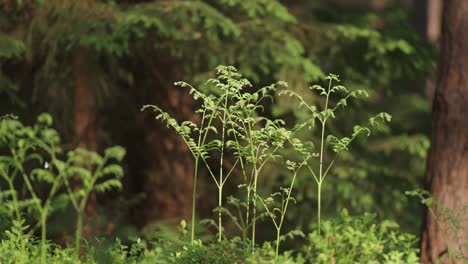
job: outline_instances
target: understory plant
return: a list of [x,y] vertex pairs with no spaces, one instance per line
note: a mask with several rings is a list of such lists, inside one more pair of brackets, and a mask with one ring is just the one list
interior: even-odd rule
[[[195,163],[193,196],[192,205],[191,242],[194,243],[195,210],[197,177],[200,163],[204,164],[218,189],[218,206],[216,210],[218,217],[218,242],[223,238],[222,213],[228,214],[231,219],[236,220],[245,241],[249,230],[252,249],[254,248],[256,239],[256,222],[260,216],[257,212],[257,204],[259,197],[257,193],[259,179],[266,164],[275,159],[284,158],[277,152],[287,144],[302,150],[302,143],[294,137],[294,131],[286,128],[283,119],[273,120],[261,114],[268,101],[273,101],[278,86],[287,86],[283,81],[260,89],[252,93],[247,91],[251,86],[250,82],[242,77],[233,66],[219,66],[217,70],[217,78],[208,80],[203,91],[195,88],[186,83],[178,83],[181,87],[189,87],[189,92],[200,105],[195,112],[201,115],[198,124],[188,120],[180,122],[171,117],[168,113],[156,106],[148,105],[144,106],[142,110],[150,108],[157,113],[156,119],[161,119],[178,134],[182,137],[193,155]],[[244,202],[238,208],[244,211],[237,220],[223,206],[223,188],[237,166],[243,182],[239,187],[246,190]],[[227,156],[234,159],[230,168],[224,170],[224,160]],[[210,165],[212,163],[219,164],[219,174],[217,175]],[[231,203],[235,200],[230,198]],[[220,128],[214,125],[218,124]]]
[[[376,236],[376,243],[387,241],[385,225],[379,237],[366,217],[353,220],[343,213],[344,222],[339,222],[332,230],[325,223],[322,236],[321,209],[321,189],[326,177],[332,173],[332,167],[339,153],[347,150],[352,141],[362,134],[370,135],[371,130],[379,124],[390,120],[390,116],[383,112],[369,119],[368,123],[362,126],[354,126],[352,136],[340,138],[328,133],[328,121],[334,118],[338,109],[347,105],[349,98],[367,94],[363,91],[349,91],[343,86],[333,84],[340,81],[337,75],[326,76],[327,88],[315,84],[309,90],[323,99],[315,106],[305,100],[303,96],[289,89],[286,83],[280,82],[256,90],[233,66],[219,66],[216,70],[216,77],[208,80],[202,88],[196,88],[187,83],[181,82],[175,83],[193,95],[196,105],[193,120],[177,120],[158,106],[146,105],[141,110],[149,109],[156,113],[156,118],[161,120],[178,134],[186,144],[194,159],[192,209],[189,241],[184,238],[189,232],[185,220],[181,221],[182,238],[154,241],[137,239],[132,246],[124,245],[119,241],[106,248],[106,254],[96,253],[98,249],[87,245],[84,254],[80,257],[85,209],[92,192],[103,192],[121,188],[122,167],[118,163],[122,161],[126,151],[121,147],[110,147],[101,154],[80,148],[66,152],[62,150],[58,133],[52,127],[52,118],[46,114],[39,116],[35,125],[27,127],[10,115],[0,119],[0,166],[1,186],[6,186],[6,190],[0,189],[0,215],[7,214],[12,221],[4,236],[8,238],[0,244],[0,253],[9,249],[22,252],[32,258],[38,255],[41,263],[53,263],[54,258],[93,263],[304,263],[312,259],[314,263],[327,263],[332,261],[331,257],[337,260],[366,261],[376,254],[384,261],[398,259],[398,255],[385,255],[372,245],[357,246],[356,251],[363,250],[369,254],[361,256],[352,252],[329,253],[329,248],[318,247],[314,243],[336,234],[351,239],[346,227],[356,227],[365,234],[364,227],[370,226],[369,234]],[[304,169],[317,184],[318,200],[318,230],[309,236],[310,246],[297,255],[289,252],[280,253],[280,243],[286,239],[304,235],[301,230],[283,231],[289,210],[294,201],[297,179]],[[197,198],[197,185],[202,170],[206,171],[218,190],[214,220],[207,221],[217,228],[216,242],[207,242],[195,237]],[[51,215],[70,204],[76,212],[76,224],[74,249],[63,250],[47,241],[47,220]],[[290,125],[283,119],[273,119],[268,111],[278,96],[292,96],[298,99],[298,107],[305,107],[310,113],[310,118],[297,125]],[[286,168],[286,183],[270,194],[260,193],[262,179],[268,176],[268,167],[274,163],[280,164]],[[263,219],[270,219],[275,229],[275,241],[259,245],[256,235],[258,231],[257,222]],[[228,238],[223,226],[223,217],[229,218],[240,230],[241,237]],[[320,132],[316,142],[303,140],[298,136],[306,130],[311,133],[316,129]],[[233,182],[238,185],[240,195],[227,197],[225,193],[226,184]],[[41,235],[38,241],[33,235],[39,227]],[[412,253],[402,257],[413,261]],[[347,240],[335,247],[346,247]],[[358,240],[364,242],[364,234]],[[356,245],[355,241],[349,241],[352,245]]]
[[310,263],[323,264],[334,263],[338,264],[359,263],[377,263],[412,264],[419,263],[418,250],[415,246],[419,240],[415,236],[400,232],[396,223],[390,220],[386,220],[379,223],[375,222],[375,215],[366,213],[362,216],[351,216],[344,208],[338,217],[323,222],[320,235],[317,230],[308,234],[306,244],[300,250],[304,257]]
[[[390,116],[383,112],[370,119],[366,126],[354,126],[352,136],[340,138],[333,135],[326,135],[327,120],[335,117],[335,111],[340,107],[346,106],[349,98],[367,94],[362,90],[348,91],[344,86],[332,84],[339,81],[338,76],[331,74],[325,78],[328,82],[327,88],[317,85],[312,86],[311,90],[324,97],[324,106],[318,107],[310,104],[300,95],[287,89],[287,83],[281,82],[253,91],[249,81],[241,76],[233,66],[220,66],[216,69],[217,77],[207,81],[203,89],[197,89],[189,84],[181,82],[177,83],[180,87],[187,87],[198,105],[195,111],[199,115],[194,122],[189,120],[179,121],[157,106],[145,105],[142,110],[151,109],[156,113],[156,119],[161,119],[182,138],[191,152],[195,160],[192,206],[191,243],[195,242],[194,233],[197,184],[199,172],[199,164],[204,164],[218,189],[218,206],[215,210],[218,215],[218,242],[222,241],[223,236],[222,215],[223,211],[241,231],[244,241],[250,239],[252,251],[256,248],[256,220],[266,216],[272,220],[276,230],[276,258],[279,254],[279,244],[282,239],[281,232],[289,203],[295,199],[292,195],[297,175],[301,169],[308,169],[318,185],[318,230],[320,234],[321,208],[321,187],[335,160],[325,166],[326,145],[336,154],[348,149],[349,144],[362,132],[370,136],[371,129],[381,122],[390,121]],[[306,107],[310,112],[310,117],[306,122],[289,128],[283,119],[270,119],[264,110],[273,104],[275,97],[280,95],[287,95],[299,98],[299,107]],[[267,164],[274,161],[280,161],[284,163],[292,175],[289,186],[280,188],[280,192],[274,192],[265,199],[258,194],[258,184]],[[238,187],[245,190],[245,198],[229,197],[228,203],[237,209],[237,217],[223,206],[223,189],[228,179],[234,172],[244,181]],[[315,152],[313,142],[305,142],[296,137],[297,132],[303,129],[315,127],[316,119],[320,124],[319,150]],[[287,157],[280,151],[285,148],[291,148],[299,154],[297,160]],[[224,159],[233,159],[229,168],[225,169]],[[313,168],[311,160],[319,159],[318,169]],[[218,164],[218,175],[211,164]],[[262,208],[266,211],[260,214],[257,208]],[[332,94],[337,94],[338,100],[333,99]],[[287,234],[300,234],[300,232],[293,232]],[[284,88],[278,93],[280,87]]]
[[[123,171],[120,165],[110,163],[111,158],[121,162],[126,151],[120,147],[113,147],[106,150],[104,157],[94,152],[78,149],[64,153],[60,146],[61,140],[57,131],[51,127],[53,122],[52,117],[47,114],[40,114],[32,127],[24,125],[14,117],[8,115],[0,120],[0,147],[2,155],[0,157],[0,169],[1,183],[7,186],[6,190],[0,189],[0,195],[2,202],[2,208],[14,219],[12,223],[19,242],[23,243],[31,239],[36,230],[40,228],[40,263],[46,263],[46,259],[48,247],[47,236],[47,220],[51,215],[64,208],[71,202],[77,210],[77,216],[75,248],[75,257],[78,259],[83,225],[84,209],[91,191],[102,192],[121,187],[120,179],[123,175]],[[80,184],[76,184],[75,178],[79,179]],[[26,245],[20,244],[21,248],[25,249]],[[26,190],[21,193],[17,190]]]
[[[389,114],[382,112],[373,117],[369,118],[368,123],[364,125],[355,125],[351,136],[339,138],[332,134],[327,133],[327,122],[334,118],[338,109],[346,107],[350,98],[356,98],[369,95],[363,90],[350,91],[345,87],[341,85],[335,85],[334,82],[339,84],[339,75],[330,74],[324,78],[327,82],[327,86],[315,85],[311,86],[310,90],[318,93],[324,100],[321,106],[313,105],[306,101],[303,96],[291,90],[284,90],[280,93],[298,98],[299,103],[298,107],[306,109],[309,113],[310,118],[298,125],[296,130],[305,129],[313,130],[318,120],[319,125],[320,135],[318,144],[319,148],[318,152],[314,151],[311,155],[317,157],[319,160],[317,167],[308,162],[309,158],[306,159],[304,166],[310,173],[317,185],[317,220],[318,232],[320,235],[321,223],[321,202],[322,186],[326,177],[330,172],[339,153],[343,151],[347,151],[350,144],[361,134],[370,135],[372,129],[376,127],[383,122],[388,122],[392,119]],[[325,162],[327,146],[334,154],[327,165]]]
[[115,146],[105,150],[104,157],[92,151],[81,148],[68,152],[68,163],[73,165],[68,168],[67,173],[72,177],[78,177],[80,180],[80,186],[79,190],[73,190],[68,182],[65,182],[69,200],[73,207],[77,213],[77,221],[75,235],[75,253],[78,257],[80,251],[83,228],[83,222],[85,213],[85,209],[91,192],[101,193],[115,189],[119,190],[122,188],[121,179],[125,173],[119,164],[109,163],[112,159],[121,162],[125,154],[125,150],[121,147]]
[[288,160],[287,163],[288,169],[292,171],[293,175],[291,183],[289,188],[280,187],[280,191],[271,194],[268,198],[264,199],[259,199],[267,213],[274,225],[276,233],[275,250],[275,262],[278,262],[280,242],[284,239],[289,236],[292,238],[295,236],[304,236],[301,230],[293,230],[282,236],[281,233],[288,207],[290,202],[295,202],[295,199],[291,195],[294,185],[297,176],[300,169],[305,163],[298,165],[294,162]]

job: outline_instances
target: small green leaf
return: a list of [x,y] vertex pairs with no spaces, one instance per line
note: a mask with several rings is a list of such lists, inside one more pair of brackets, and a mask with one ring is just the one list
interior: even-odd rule
[[38,116],[37,121],[38,123],[44,125],[48,127],[52,125],[53,123],[53,119],[51,115],[46,113],[43,113]]
[[116,164],[112,164],[107,166],[103,169],[103,174],[106,175],[113,175],[117,177],[118,178],[122,178],[124,175],[124,171],[122,167],[120,165]]
[[126,153],[126,151],[123,147],[119,146],[112,146],[114,147],[107,148],[105,151],[105,156],[109,158],[114,159],[120,162],[121,161],[122,161]]

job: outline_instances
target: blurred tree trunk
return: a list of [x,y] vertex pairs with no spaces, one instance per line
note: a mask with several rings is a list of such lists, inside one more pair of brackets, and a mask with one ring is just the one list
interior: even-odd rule
[[[82,48],[77,48],[72,55],[72,61],[74,84],[75,82],[74,91],[73,120],[74,128],[78,141],[78,147],[80,147],[95,151],[97,150],[97,144],[96,133],[97,129],[96,110],[96,101],[95,94],[92,87],[90,73],[88,70],[88,59],[91,55],[88,49]],[[92,193],[89,198],[85,213],[86,215],[85,220],[84,233],[87,238],[94,232],[91,224],[96,213],[97,202],[95,193]]]
[[87,69],[87,58],[90,54],[84,48],[78,48],[73,55],[73,75],[75,84],[74,95],[73,117],[74,127],[78,141],[79,148],[81,147],[96,151],[97,148],[96,137],[96,100],[91,86],[89,73]]
[[[466,211],[468,204],[468,0],[448,0],[444,3],[439,76],[433,104],[432,145],[428,160],[427,179],[430,190],[434,198],[440,201],[439,205],[434,202],[432,209],[439,221],[436,221],[429,211],[426,216],[425,228],[422,237],[421,260],[425,263],[436,263],[440,258],[444,258],[441,263],[454,263],[449,260],[449,248],[468,257],[466,242],[468,235],[468,225]],[[454,215],[448,215],[444,208],[449,208],[460,214],[456,220]]]
[[428,19],[427,32],[427,38],[430,43],[434,45],[439,41],[441,28],[441,20],[442,8],[443,4],[442,0],[428,0],[428,4],[427,15]]
[[[432,46],[437,46],[440,40],[441,28],[442,10],[443,4],[442,0],[427,0],[427,25],[425,34],[425,38]],[[430,103],[433,103],[436,84],[436,80],[430,77],[426,83],[426,95]],[[430,76],[436,76],[437,69],[434,69],[434,74]],[[416,5],[414,9],[418,8]]]
[[[155,220],[165,220],[172,224],[176,224],[183,218],[187,220],[191,217],[191,200],[193,181],[193,160],[189,151],[182,139],[159,120],[155,120],[154,112],[146,111],[143,115],[143,127],[145,134],[144,142],[145,168],[143,183],[143,191],[147,194],[143,207],[143,222],[148,223]],[[144,102],[151,104],[155,104],[166,110],[179,121],[193,118],[192,105],[192,100],[187,91],[173,85],[173,83],[181,78],[176,72],[170,57],[159,53],[156,60],[147,59],[144,66],[146,73],[147,87]]]

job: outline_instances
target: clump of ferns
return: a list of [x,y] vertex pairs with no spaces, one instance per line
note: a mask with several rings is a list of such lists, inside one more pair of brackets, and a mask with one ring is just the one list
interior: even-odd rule
[[[157,113],[156,119],[161,119],[178,134],[182,137],[194,158],[194,183],[192,201],[191,243],[194,244],[197,182],[200,164],[204,164],[218,189],[218,206],[215,210],[218,215],[218,242],[223,239],[222,214],[227,215],[241,231],[244,241],[250,238],[252,250],[255,246],[256,234],[256,222],[261,218],[270,217],[276,229],[276,256],[278,256],[279,247],[284,219],[290,202],[294,200],[292,194],[297,175],[303,169],[307,169],[317,184],[318,200],[317,211],[319,232],[321,217],[321,199],[322,185],[334,163],[338,153],[348,150],[350,143],[360,134],[370,135],[371,130],[381,122],[390,121],[390,116],[383,112],[371,118],[365,126],[354,126],[352,136],[340,138],[326,133],[327,122],[335,116],[335,111],[340,107],[345,107],[350,97],[368,96],[366,92],[361,90],[351,91],[340,85],[332,85],[333,81],[339,82],[338,76],[331,74],[325,78],[328,82],[327,88],[317,85],[312,86],[310,90],[317,91],[325,99],[322,108],[308,104],[302,96],[291,90],[284,89],[277,93],[278,87],[287,87],[286,83],[280,82],[260,89],[252,93],[247,91],[246,87],[251,87],[250,82],[242,77],[234,67],[218,66],[216,78],[208,80],[204,92],[198,90],[189,84],[181,82],[176,83],[180,86],[189,88],[189,92],[200,105],[195,112],[201,116],[198,122],[184,121],[180,123],[159,107],[151,105],[144,106],[143,110],[149,108]],[[299,99],[299,107],[306,107],[310,114],[310,118],[290,129],[286,127],[284,119],[271,119],[261,115],[265,104],[273,104],[275,95],[289,95]],[[293,175],[289,187],[284,187],[265,199],[258,195],[258,183],[267,163],[278,159],[286,161],[286,166]],[[223,207],[223,189],[228,179],[233,173],[236,167],[244,182],[238,186],[245,190],[245,200],[229,197],[227,202],[235,208],[237,216]],[[319,151],[315,151],[313,142],[306,142],[296,137],[300,130],[314,127],[318,120],[320,127]],[[299,153],[300,160],[291,162],[281,150],[286,147],[290,147]],[[324,158],[327,145],[336,155],[327,165]],[[227,153],[236,160],[227,171],[224,170]],[[337,103],[333,104],[330,100],[333,94],[339,95]],[[313,166],[313,158],[318,158],[318,169]],[[211,168],[212,163],[218,164],[218,172]],[[258,212],[258,202],[265,212]]]
[[[194,183],[192,201],[191,243],[194,242],[197,182],[200,164],[204,164],[218,189],[218,206],[216,210],[218,217],[218,240],[221,241],[223,236],[222,218],[223,210],[223,188],[236,167],[240,168],[245,183],[240,186],[246,188],[246,202],[243,234],[244,240],[250,227],[252,231],[251,238],[253,246],[255,242],[255,232],[257,217],[257,197],[258,179],[266,163],[270,160],[278,157],[277,151],[287,142],[291,140],[292,133],[284,128],[284,120],[271,120],[258,114],[263,110],[262,102],[272,98],[278,86],[285,86],[284,81],[260,89],[252,94],[244,90],[251,86],[250,82],[242,77],[234,67],[219,66],[217,70],[217,78],[208,80],[205,89],[212,92],[201,92],[189,84],[181,82],[176,83],[180,86],[189,88],[189,92],[201,106],[194,111],[201,116],[197,124],[191,121],[184,121],[180,123],[159,107],[147,104],[143,109],[151,109],[157,113],[156,119],[161,119],[179,135],[180,135],[188,147],[194,159]],[[236,158],[229,171],[225,171],[225,161],[227,153]],[[208,159],[215,159],[219,169],[217,173],[210,167]],[[214,124],[219,124],[217,128]]]
[[[0,147],[7,150],[7,155],[0,157],[0,176],[7,183],[8,191],[2,191],[0,196],[8,196],[4,202],[6,207],[10,209],[15,219],[14,225],[19,234],[20,241],[26,241],[39,228],[41,229],[40,246],[40,262],[45,264],[48,247],[47,238],[47,219],[52,213],[65,208],[70,201],[77,210],[77,226],[75,236],[75,257],[79,257],[80,244],[83,225],[84,209],[87,203],[89,195],[92,191],[104,192],[114,188],[121,188],[120,180],[123,175],[123,169],[117,164],[110,164],[111,158],[121,162],[126,151],[121,147],[117,146],[106,149],[104,158],[94,152],[81,149],[71,150],[65,156],[60,146],[61,139],[57,131],[51,127],[53,121],[51,116],[47,114],[40,114],[34,126],[25,126],[17,120],[12,118],[0,118]],[[23,211],[39,221],[30,228],[25,223]],[[74,190],[70,187],[72,179],[78,176],[82,185]],[[17,186],[24,183],[27,193],[20,197]],[[30,229],[27,234],[22,232]],[[23,250],[26,245],[20,245]]]

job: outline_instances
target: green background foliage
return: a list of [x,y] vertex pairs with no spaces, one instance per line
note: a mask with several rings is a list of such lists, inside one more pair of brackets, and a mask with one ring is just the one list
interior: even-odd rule
[[[50,112],[67,148],[78,141],[73,126],[73,100],[76,75],[72,59],[78,54],[86,59],[86,75],[97,105],[98,125],[102,135],[98,144],[101,151],[110,145],[119,144],[127,148],[128,156],[123,162],[125,170],[124,185],[141,186],[141,175],[150,167],[141,161],[145,158],[140,108],[144,105],[168,98],[171,91],[180,91],[171,83],[181,80],[198,86],[216,73],[212,70],[219,65],[233,65],[254,84],[245,91],[254,93],[255,89],[281,80],[287,82],[290,90],[299,93],[309,102],[320,107],[324,104],[317,92],[307,89],[313,84],[327,85],[323,78],[328,73],[336,73],[349,91],[365,90],[370,96],[363,100],[348,102],[348,107],[327,124],[327,129],[338,138],[351,135],[353,125],[366,123],[371,113],[386,112],[392,114],[392,122],[383,125],[369,137],[358,137],[348,152],[343,152],[322,187],[322,219],[334,219],[345,207],[352,214],[375,213],[378,220],[388,219],[397,222],[403,231],[419,235],[421,208],[418,202],[405,196],[404,191],[422,187],[426,153],[429,147],[430,104],[423,84],[428,73],[433,70],[436,50],[419,37],[410,24],[412,10],[396,1],[386,1],[385,10],[375,10],[359,3],[343,5],[338,1],[219,0],[185,1],[24,0],[20,1],[5,1],[0,7],[0,115],[11,113],[19,116],[24,123],[31,123],[40,112]],[[295,198],[296,204],[288,209],[285,222],[287,230],[300,229],[309,234],[316,229],[317,194],[315,181],[310,174],[300,173],[297,178]],[[274,104],[265,108],[263,114],[271,119],[282,118],[291,128],[311,117],[292,97],[276,96]],[[264,197],[290,182],[288,169],[279,161],[267,166],[258,191]],[[217,201],[209,196],[213,190],[208,172],[202,171],[198,200],[202,201],[199,218],[211,217]],[[134,230],[135,220],[145,210],[158,210],[153,208],[142,208],[133,219],[124,212],[116,230]],[[120,199],[137,205],[141,187],[125,189]],[[313,127],[311,131],[299,133],[297,137],[304,141],[317,141],[319,127]],[[112,196],[102,197],[101,207],[108,203],[127,211],[131,205],[111,204]],[[171,108],[169,112],[196,107],[198,103],[190,102]],[[232,182],[224,191],[229,194],[237,194],[237,182]],[[274,240],[274,232],[261,232],[259,240]],[[298,155],[286,148],[281,150],[281,155]],[[262,220],[260,229],[266,230],[272,223]],[[225,230],[232,235],[240,234],[228,225]],[[363,219],[355,223],[365,234]],[[7,229],[6,221],[0,221],[0,230]],[[330,152],[324,157],[327,163],[333,159]],[[335,222],[337,232],[345,224]],[[132,232],[121,239],[126,240],[136,232]],[[156,90],[161,98],[150,95]],[[285,242],[286,249],[295,244]],[[188,248],[194,253],[201,248]],[[376,236],[376,244],[384,238]],[[66,211],[69,216],[74,210]]]

